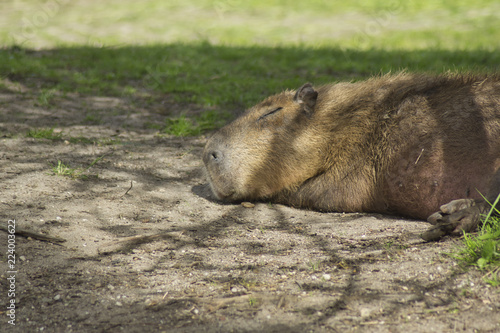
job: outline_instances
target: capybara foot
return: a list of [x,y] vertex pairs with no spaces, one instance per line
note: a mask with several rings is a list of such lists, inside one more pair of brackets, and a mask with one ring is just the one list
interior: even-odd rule
[[463,232],[470,232],[476,229],[480,222],[480,216],[484,210],[484,203],[479,203],[475,200],[469,199],[462,199],[458,200],[454,200],[447,204],[441,206],[439,211],[429,216],[428,221],[434,225],[420,236],[426,241],[436,241],[447,235],[451,235],[458,236],[463,234]]

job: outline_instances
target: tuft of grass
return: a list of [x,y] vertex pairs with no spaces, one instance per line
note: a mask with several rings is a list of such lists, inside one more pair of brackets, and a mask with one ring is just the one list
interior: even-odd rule
[[90,165],[85,169],[88,170],[98,162],[103,159],[106,155],[107,154],[103,155],[99,157],[98,157],[92,161]]
[[57,91],[56,89],[42,89],[36,100],[36,105],[44,107],[49,107],[53,105],[53,101]]
[[102,138],[97,141],[97,145],[100,146],[110,146],[117,145],[121,144],[121,140],[117,139],[109,138]]
[[106,154],[98,157],[91,162],[88,167],[84,168],[73,168],[59,160],[58,159],[57,165],[55,165],[51,168],[53,175],[68,177],[72,179],[83,179],[83,180],[91,178],[98,178],[98,174],[91,175],[87,174],[85,176],[84,172],[87,173],[93,166],[104,158]]
[[248,299],[249,304],[252,308],[253,307],[257,304],[257,299],[254,297],[250,296]]
[[393,246],[394,244],[394,240],[390,240],[388,241],[384,244],[383,245],[386,250],[390,250]]
[[319,261],[310,261],[308,264],[311,271],[314,272],[318,271],[320,267],[321,262]]
[[33,129],[28,131],[26,135],[27,137],[31,138],[40,139],[57,140],[61,140],[62,136],[62,132],[56,133],[54,133],[54,128],[47,129],[39,128],[37,129]]
[[238,283],[246,289],[249,290],[254,289],[260,285],[260,283],[255,281],[248,281],[250,280],[240,279],[242,280],[238,280]]
[[77,169],[73,168],[72,168],[61,161],[59,159],[57,165],[53,166],[52,171],[54,175],[68,177],[74,179],[79,178],[81,174],[81,171]]
[[[495,210],[492,208],[484,219],[485,220],[477,234],[470,234],[464,233],[464,243],[465,247],[461,249],[456,257],[467,264],[475,266],[480,270],[485,272],[484,281],[496,287],[500,286],[500,217],[494,216]],[[493,204],[493,207],[500,201],[500,194]],[[497,209],[496,214],[500,214]]]
[[166,118],[166,125],[162,132],[162,133],[176,136],[196,136],[208,131],[216,129],[224,124],[229,117],[228,114],[210,110],[202,113],[198,116],[189,118],[185,115],[173,118]]
[[166,118],[166,126],[162,133],[177,136],[192,136],[197,135],[200,133],[199,129],[192,120],[183,115],[175,118]]

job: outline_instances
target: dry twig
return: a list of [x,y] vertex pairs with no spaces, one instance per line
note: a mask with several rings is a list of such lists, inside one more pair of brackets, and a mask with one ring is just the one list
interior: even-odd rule
[[[15,234],[16,236],[20,236],[28,238],[29,237],[33,238],[38,240],[50,242],[55,244],[59,244],[65,242],[66,242],[66,240],[62,238],[50,236],[30,231],[17,228],[16,227]],[[2,230],[6,232],[9,232],[7,227],[0,225],[0,230]]]

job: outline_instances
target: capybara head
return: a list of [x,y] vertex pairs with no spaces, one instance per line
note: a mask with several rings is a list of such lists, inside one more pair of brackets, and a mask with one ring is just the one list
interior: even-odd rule
[[322,138],[314,124],[316,102],[318,94],[310,84],[306,84],[296,91],[287,91],[270,97],[248,110],[238,118],[218,131],[207,143],[203,153],[203,160],[206,167],[208,179],[214,194],[219,199],[228,201],[249,200],[269,197],[279,192],[292,189],[322,170],[322,154],[317,141]]

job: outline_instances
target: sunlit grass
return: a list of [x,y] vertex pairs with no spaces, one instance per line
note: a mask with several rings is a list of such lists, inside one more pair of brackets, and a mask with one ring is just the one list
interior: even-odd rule
[[338,46],[367,49],[374,47],[388,49],[416,49],[439,46],[448,48],[484,48],[492,50],[498,47],[498,13],[500,6],[497,1],[489,0],[473,1],[469,0],[453,1],[448,0],[396,1],[369,0],[357,1],[327,1],[321,0],[305,1],[223,0],[217,1],[199,0],[183,1],[177,0],[163,1],[159,0],[137,1],[128,0],[90,1],[5,1],[0,4],[0,11],[3,15],[0,25],[0,43],[4,45],[16,44],[28,47],[56,47],[62,45],[85,45],[95,47],[115,45],[139,45],[163,43],[193,42],[198,43],[204,41],[220,45],[245,46],[253,45]]
[[223,125],[226,121],[228,117],[227,113],[222,114],[214,111],[207,111],[196,117],[186,117],[184,114],[177,117],[167,118],[165,127],[162,132],[166,134],[177,136],[194,136],[199,135],[206,131],[213,130]]
[[[500,286],[500,219],[498,215],[500,211],[492,209],[484,219],[486,219],[477,234],[464,234],[464,246],[457,255],[458,259],[470,265],[476,266],[479,269],[484,272],[484,280],[488,283],[494,286]],[[493,206],[500,201],[500,195],[493,204]],[[493,215],[495,212],[497,216]]]
[[36,128],[28,131],[26,134],[27,137],[37,139],[58,140],[62,140],[62,133],[60,132],[55,133],[53,128]]

